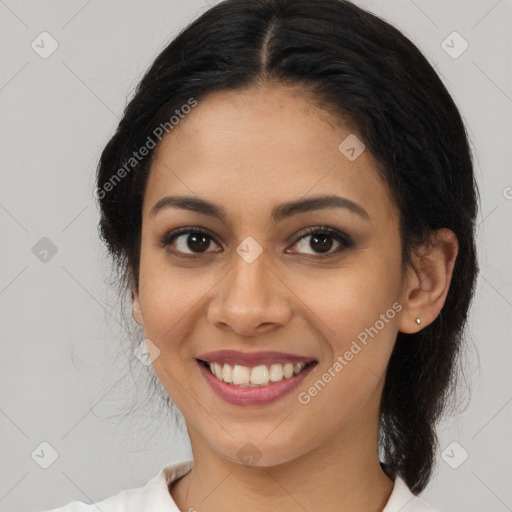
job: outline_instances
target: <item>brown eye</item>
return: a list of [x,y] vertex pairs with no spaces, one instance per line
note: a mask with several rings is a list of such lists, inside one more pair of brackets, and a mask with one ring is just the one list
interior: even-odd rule
[[319,234],[317,235],[310,235],[311,238],[309,243],[311,248],[321,253],[327,252],[332,248],[333,244],[333,236],[326,234]]
[[[185,244],[187,248],[194,252],[203,252],[207,250],[210,244],[210,241],[208,236],[201,233],[192,233],[188,235],[181,235],[175,240],[179,240],[182,236],[186,236],[186,244]],[[177,246],[180,251],[181,249],[178,242]]]
[[173,246],[172,252],[177,254],[180,253],[185,257],[204,254],[208,249],[214,240],[207,232],[197,229],[183,228],[168,235],[161,241],[161,246]]
[[[351,239],[343,233],[333,228],[327,227],[317,227],[313,228],[310,228],[306,235],[300,237],[294,245],[299,246],[299,252],[308,254],[307,253],[308,248],[314,252],[308,253],[313,255],[317,254],[321,257],[327,257],[338,253],[345,248],[351,247],[352,243]],[[338,250],[331,251],[334,245],[338,243]]]

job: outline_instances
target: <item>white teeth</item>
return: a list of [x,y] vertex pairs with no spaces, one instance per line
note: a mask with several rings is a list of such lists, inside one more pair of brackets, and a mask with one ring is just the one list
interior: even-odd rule
[[232,376],[232,383],[239,385],[245,385],[249,384],[250,378],[250,368],[243,366],[238,365],[234,365]]
[[270,368],[270,380],[274,382],[279,381],[283,379],[283,366],[280,364],[272,364]]
[[291,363],[286,363],[283,368],[283,374],[285,378],[289,378],[293,376],[294,370],[294,365]]
[[233,370],[232,366],[228,364],[224,364],[223,366],[222,375],[222,379],[224,382],[231,383],[232,381],[232,376]]
[[295,363],[294,366],[294,373],[296,374],[300,372],[305,367],[305,363],[303,362],[299,363]]
[[281,364],[277,363],[270,365],[270,370],[267,365],[261,365],[250,368],[246,366],[225,364],[214,362],[210,362],[209,367],[213,375],[220,380],[235,385],[249,387],[257,387],[267,385],[271,382],[277,382],[291,377],[301,372],[306,366],[306,362]]
[[214,372],[213,372],[218,379],[221,380],[222,380],[223,370],[222,366],[219,364],[215,362],[213,363],[214,367]]
[[250,380],[251,384],[264,385],[268,384],[269,380],[272,380],[272,375],[269,371],[266,365],[261,365],[252,368],[250,375]]

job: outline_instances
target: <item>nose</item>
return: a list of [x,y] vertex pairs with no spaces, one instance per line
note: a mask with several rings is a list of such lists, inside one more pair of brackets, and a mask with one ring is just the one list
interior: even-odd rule
[[285,325],[292,316],[292,310],[286,286],[276,274],[274,270],[269,267],[265,257],[263,253],[254,261],[249,263],[240,257],[236,258],[234,266],[220,282],[216,288],[216,294],[209,303],[207,316],[210,323],[221,329],[234,332],[240,335],[251,337],[274,330]]

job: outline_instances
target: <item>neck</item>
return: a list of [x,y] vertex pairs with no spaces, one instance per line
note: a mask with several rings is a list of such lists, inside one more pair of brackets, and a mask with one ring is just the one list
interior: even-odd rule
[[343,512],[382,512],[393,489],[394,482],[382,470],[378,457],[378,422],[368,422],[366,417],[366,422],[361,421],[348,432],[338,432],[315,448],[285,463],[266,467],[250,466],[228,460],[212,450],[193,429],[189,429],[195,467],[186,475],[171,485],[170,491],[180,510],[195,510],[206,512],[222,510],[228,512],[249,509],[254,512],[278,509],[282,512],[302,510],[315,510]]

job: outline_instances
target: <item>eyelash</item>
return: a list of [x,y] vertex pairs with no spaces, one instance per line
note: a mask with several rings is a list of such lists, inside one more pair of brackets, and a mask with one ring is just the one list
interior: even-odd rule
[[[318,226],[307,228],[305,232],[292,244],[295,245],[304,238],[316,234],[322,234],[331,236],[345,248],[349,248],[353,246],[353,241],[348,235],[328,226]],[[183,227],[169,233],[160,241],[160,245],[164,248],[172,244],[175,239],[184,234],[201,234],[206,236],[219,245],[215,238],[208,231],[201,228]],[[179,255],[173,251],[173,253],[182,258],[194,259],[201,257],[207,253],[207,251],[193,255],[182,253]],[[315,259],[321,259],[331,257],[340,252],[339,247],[336,251],[314,256],[310,255]]]

